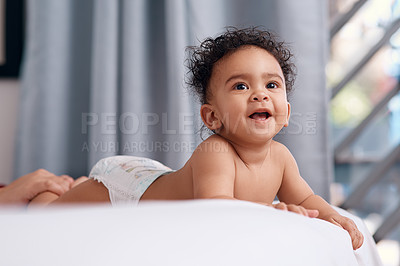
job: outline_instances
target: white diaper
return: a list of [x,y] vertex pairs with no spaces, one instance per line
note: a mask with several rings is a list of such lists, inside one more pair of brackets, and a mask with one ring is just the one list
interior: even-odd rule
[[158,162],[151,159],[131,156],[114,156],[100,160],[92,169],[88,177],[103,183],[107,190],[108,188],[111,204],[116,205],[127,204],[136,206],[143,194],[152,183],[159,177],[168,173],[173,172],[173,170]]

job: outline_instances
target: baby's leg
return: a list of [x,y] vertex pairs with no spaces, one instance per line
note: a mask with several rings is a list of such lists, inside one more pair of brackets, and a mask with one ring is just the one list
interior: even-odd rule
[[70,203],[110,203],[109,193],[107,188],[101,183],[93,179],[89,179],[73,188],[64,194],[54,201],[53,200],[52,204]]
[[109,197],[108,191],[103,184],[93,180],[94,179],[89,180],[85,177],[81,177],[76,180],[73,184],[70,190],[60,196],[54,193],[47,191],[40,194],[35,197],[28,205],[30,207],[42,207],[51,204],[55,204],[68,203],[72,204],[79,203],[103,203],[110,202]]
[[131,156],[115,156],[102,159],[93,167],[89,176],[91,178],[72,189],[53,201],[52,204],[69,203],[99,203],[126,204],[137,205],[141,197],[146,190],[158,177],[171,171],[171,169],[156,161],[150,159]]
[[47,205],[59,198],[59,195],[49,191],[44,191],[46,192],[43,192],[34,197],[28,204],[28,208],[33,207],[42,207]]

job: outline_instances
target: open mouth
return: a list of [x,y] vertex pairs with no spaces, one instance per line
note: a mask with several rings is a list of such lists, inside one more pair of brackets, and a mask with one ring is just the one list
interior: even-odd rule
[[267,120],[271,115],[267,112],[256,112],[252,114],[248,117],[255,120],[261,120],[259,121]]

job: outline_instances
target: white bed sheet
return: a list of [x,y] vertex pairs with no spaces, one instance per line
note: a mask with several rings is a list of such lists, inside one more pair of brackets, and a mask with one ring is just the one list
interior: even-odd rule
[[[0,209],[0,257],[1,265],[69,265],[186,265],[319,265],[340,265],[381,265],[374,242],[360,219],[353,217],[365,237],[365,244],[358,250],[353,252],[349,235],[342,229],[327,222],[317,219],[313,219],[248,202],[217,200],[198,200],[174,202],[154,202],[142,204],[137,208],[123,207],[92,206],[57,209],[37,210],[29,212],[7,209]],[[339,210],[345,214],[351,216],[347,211]]]

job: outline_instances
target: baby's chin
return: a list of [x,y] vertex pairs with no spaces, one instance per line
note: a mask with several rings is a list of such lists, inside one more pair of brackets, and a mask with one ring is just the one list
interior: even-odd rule
[[275,136],[275,134],[270,132],[267,132],[260,130],[258,132],[251,130],[253,131],[246,131],[242,132],[239,134],[232,134],[216,133],[219,135],[229,141],[237,144],[246,145],[262,145],[266,143],[270,140]]
[[255,127],[248,130],[248,138],[252,138],[256,141],[267,141],[271,139],[277,135],[280,131],[282,128],[283,127],[275,126],[270,126],[266,128]]
[[272,139],[276,134],[273,132],[266,132],[261,130],[257,131],[257,129],[254,133],[249,135],[249,139],[250,138],[255,142],[266,142]]
[[247,129],[249,135],[267,135],[276,134],[280,130],[275,123],[250,123],[250,124]]

